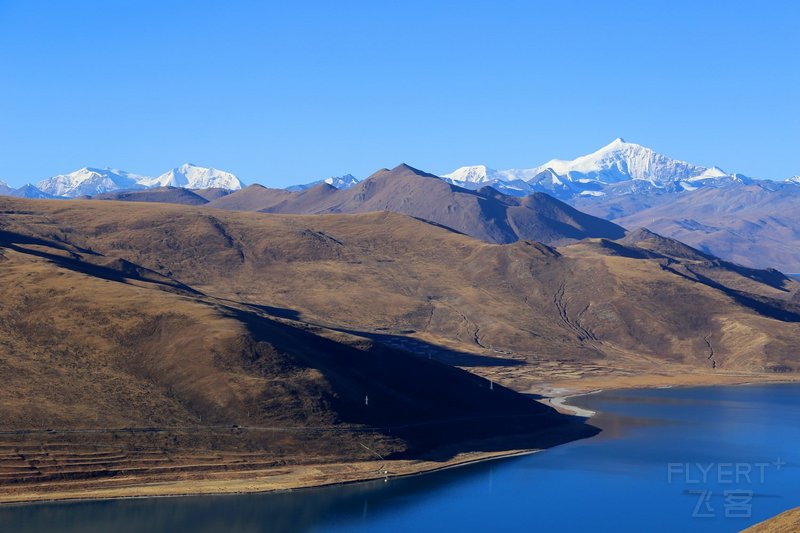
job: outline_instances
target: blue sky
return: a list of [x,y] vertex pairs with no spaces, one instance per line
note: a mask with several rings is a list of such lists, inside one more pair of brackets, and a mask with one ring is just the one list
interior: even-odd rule
[[186,161],[233,171],[246,181],[281,186],[349,172],[362,178],[379,168],[404,162],[440,174],[462,165],[483,163],[495,168],[532,167],[553,157],[570,158],[592,151],[620,136],[680,159],[755,176],[781,179],[800,173],[800,2],[567,1],[559,2],[347,2],[70,1],[0,0],[0,179],[16,185],[86,166],[111,166],[154,176]]

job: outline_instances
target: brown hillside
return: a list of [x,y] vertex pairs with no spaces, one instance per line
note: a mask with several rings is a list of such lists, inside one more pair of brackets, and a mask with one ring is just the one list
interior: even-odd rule
[[796,215],[800,209],[800,187],[774,185],[770,187],[752,185],[699,190],[678,195],[667,195],[651,207],[642,206],[622,217],[614,217],[616,222],[630,228],[646,227],[661,234],[673,237],[715,255],[734,262],[757,268],[773,267],[786,272],[800,273],[800,224]]
[[451,185],[435,176],[405,165],[400,165],[392,170],[384,169],[377,172],[351,189],[339,190],[324,183],[303,191],[291,192],[252,186],[210,203],[210,207],[289,214],[360,213],[386,211],[399,213],[435,223],[488,242],[509,243],[522,239],[561,244],[589,237],[617,238],[624,235],[624,230],[615,224],[583,213],[545,194],[537,194],[522,199],[502,194],[491,188],[472,191]]
[[591,240],[557,249],[524,241],[502,246],[487,244],[408,217],[390,213],[354,215],[293,216],[227,212],[202,208],[86,202],[36,202],[8,199],[4,204],[11,215],[3,219],[9,230],[63,242],[109,256],[121,257],[215,297],[251,304],[280,315],[353,332],[503,379],[519,390],[527,390],[538,382],[582,375],[624,375],[662,370],[664,364],[685,365],[713,372],[795,372],[798,334],[797,284],[775,272],[744,269],[701,254],[694,256],[674,242],[642,238],[625,241]]
[[[162,480],[222,470],[239,471],[299,463],[319,463],[373,458],[376,452],[389,457],[419,457],[447,445],[449,457],[458,452],[538,447],[589,434],[592,430],[528,398],[459,369],[417,357],[365,339],[281,319],[256,307],[218,301],[149,269],[57,239],[33,237],[3,229],[0,239],[0,364],[5,385],[0,390],[0,492],[32,483],[127,477]],[[3,223],[16,216],[35,226],[31,213],[4,211]],[[478,443],[504,435],[505,442]],[[93,207],[112,203],[90,202]]]
[[188,189],[176,187],[159,187],[151,189],[118,191],[101,194],[91,197],[91,199],[100,200],[108,200],[142,202],[169,203],[188,205],[203,205],[210,201],[194,191]]
[[210,202],[215,208],[238,211],[258,211],[274,205],[288,198],[292,197],[292,193],[283,189],[271,189],[258,184],[254,184],[214,200]]

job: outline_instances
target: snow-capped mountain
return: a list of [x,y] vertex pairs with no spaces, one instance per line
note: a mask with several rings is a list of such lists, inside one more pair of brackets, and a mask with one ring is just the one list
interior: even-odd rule
[[242,188],[242,183],[234,174],[213,168],[207,168],[187,163],[173,169],[156,178],[148,178],[140,181],[139,184],[148,187],[161,187],[168,186],[192,189],[221,188],[231,190],[238,190]]
[[460,168],[442,177],[449,182],[464,187],[473,189],[486,185],[491,185],[509,194],[521,195],[536,191],[546,192],[563,199],[579,196],[599,197],[608,194],[621,194],[651,190],[655,192],[678,191],[688,191],[703,187],[717,187],[730,183],[748,183],[751,179],[737,174],[728,174],[717,167],[707,168],[671,158],[644,146],[617,138],[609,144],[590,154],[571,160],[553,159],[542,165],[527,169],[493,170],[481,165]]
[[[119,190],[139,189],[166,186],[180,187],[193,189],[218,188],[237,190],[242,188],[242,183],[234,174],[216,169],[200,167],[188,163],[155,177],[140,175],[117,169],[86,167],[67,174],[61,174],[37,182],[37,188],[47,197],[63,197],[72,198],[82,196],[91,196]],[[34,191],[26,190],[27,197],[43,197],[34,195]]]
[[359,180],[350,174],[336,177],[330,177],[322,180],[318,180],[310,183],[291,186],[285,189],[289,191],[298,191],[305,190],[320,184],[325,183],[339,189],[349,189],[359,183]]
[[486,167],[485,165],[474,165],[461,167],[450,173],[442,176],[446,181],[454,183],[462,183],[483,184],[500,181],[508,181],[514,178],[509,171],[500,171]]
[[57,175],[38,182],[36,187],[41,191],[52,196],[73,197],[88,195],[93,195],[120,189],[128,189],[143,188],[141,182],[150,178],[130,173],[120,170],[107,168],[103,169],[86,167],[70,173]]
[[12,189],[7,193],[2,193],[14,197],[38,199],[54,199],[56,197],[42,191],[33,185],[31,184],[26,184],[16,189]]
[[785,182],[791,184],[800,185],[800,175],[796,176],[794,176],[785,180]]
[[451,173],[440,176],[446,181],[450,183],[467,189],[476,190],[486,186],[492,187],[501,192],[516,196],[522,196],[530,194],[537,190],[524,180],[520,179],[511,170],[500,171],[486,167],[486,165],[462,166]]
[[[560,176],[568,176],[574,181],[586,179],[610,183],[615,183],[632,179],[649,181],[654,184],[660,184],[688,179],[698,176],[711,169],[708,169],[670,158],[638,144],[625,142],[622,138],[617,138],[609,144],[593,153],[570,160],[553,159],[533,170],[535,174],[550,168]],[[719,170],[718,174],[725,174]]]

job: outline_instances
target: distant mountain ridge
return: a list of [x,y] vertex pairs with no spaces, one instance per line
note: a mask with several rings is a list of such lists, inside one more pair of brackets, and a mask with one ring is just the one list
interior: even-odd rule
[[525,169],[494,170],[482,165],[461,167],[443,176],[449,182],[467,188],[475,189],[488,185],[508,194],[525,195],[535,192],[546,192],[564,200],[580,197],[601,198],[645,191],[656,193],[690,191],[706,187],[717,187],[735,183],[748,184],[757,181],[740,174],[729,174],[717,167],[703,167],[668,157],[644,146],[618,138],[593,153],[570,160],[553,159],[541,165]]
[[523,240],[533,240],[550,244],[561,244],[589,237],[620,238],[626,233],[624,229],[605,220],[585,214],[550,196],[538,193],[522,198],[504,194],[490,187],[470,190],[451,184],[435,175],[402,164],[392,169],[381,169],[349,189],[338,189],[326,183],[295,192],[251,186],[209,203],[208,206],[222,209],[290,214],[358,213],[381,211],[396,212],[438,224],[488,242],[507,243]]
[[0,181],[0,195],[5,196],[10,196],[23,198],[42,199],[49,199],[54,197],[40,190],[33,185],[29,184],[24,185],[18,188],[14,188],[8,185],[7,183]]
[[338,189],[347,189],[351,188],[359,183],[359,180],[350,174],[348,174],[341,176],[331,177],[321,180],[314,181],[306,184],[294,185],[286,188],[287,191],[299,191],[308,189],[323,183],[330,185]]
[[108,168],[102,169],[89,167],[85,167],[66,174],[61,174],[39,181],[36,186],[41,191],[55,197],[74,197],[99,194],[120,189],[128,189],[143,188],[142,181],[150,178],[120,170]]
[[749,185],[702,189],[686,194],[665,195],[643,208],[631,209],[629,205],[601,206],[603,210],[593,210],[591,205],[579,206],[597,216],[622,215],[613,217],[615,221],[629,228],[645,226],[656,232],[679,240],[720,257],[748,266],[758,268],[773,267],[786,272],[800,272],[800,223],[796,215],[800,209],[800,187],[787,182],[756,183]]
[[193,189],[220,188],[230,190],[238,190],[242,188],[242,183],[234,174],[213,168],[206,168],[186,163],[169,171],[154,179],[144,180],[140,183],[148,187],[179,187]]
[[[633,228],[645,226],[730,260],[756,267],[774,267],[788,271],[800,271],[800,233],[791,214],[800,210],[800,175],[780,181],[756,179],[711,166],[707,167],[672,158],[647,147],[618,138],[597,151],[572,159],[553,159],[532,168],[496,170],[483,165],[463,166],[435,180],[427,180],[409,189],[397,188],[390,194],[385,187],[379,202],[368,187],[350,173],[276,190],[254,184],[246,188],[233,173],[186,163],[154,178],[116,169],[87,167],[17,188],[0,183],[0,195],[45,199],[94,197],[104,199],[208,205],[224,209],[298,213],[361,212],[367,209],[391,210],[432,221],[491,242],[509,242],[533,237],[515,217],[536,200],[519,200],[543,192],[566,203],[584,213]],[[472,206],[466,209],[453,199],[467,200],[464,190],[473,191]],[[458,194],[441,189],[442,182],[461,189]],[[362,200],[339,193],[358,190]],[[741,213],[732,212],[730,205],[740,206]],[[553,240],[563,232],[543,236]]]
[[[728,173],[716,166],[705,167],[669,157],[647,147],[618,138],[596,151],[571,160],[553,159],[535,167],[498,170],[482,165],[464,166],[440,176],[446,181],[463,188],[475,190],[488,186],[510,196],[526,196],[535,192],[544,192],[564,201],[593,201],[600,204],[633,195],[658,195],[735,185],[782,183],[800,187],[800,176],[791,177],[781,182],[755,179],[736,173]],[[114,191],[161,187],[181,187],[189,189],[214,189],[239,190],[245,185],[235,174],[214,168],[208,168],[186,163],[154,178],[117,169],[87,167],[65,174],[60,174],[40,181],[35,185],[44,195],[39,194],[29,188],[25,191],[0,185],[0,194],[10,195],[16,190],[16,196],[70,198],[102,194]],[[288,191],[296,192],[309,189],[324,183],[343,190],[353,188],[361,181],[350,173],[286,187]]]
[[490,186],[510,195],[527,195],[533,192],[546,192],[586,213],[616,222],[630,229],[645,226],[666,236],[673,237],[720,257],[752,267],[762,268],[771,267],[790,272],[800,272],[800,228],[794,214],[800,211],[800,175],[782,181],[752,178],[736,173],[729,173],[716,166],[706,167],[671,158],[646,147],[619,138],[599,150],[571,160],[553,159],[541,165],[527,169],[495,170],[482,165],[462,167],[442,177],[451,183],[471,189]]
[[[30,184],[16,189],[0,181],[0,195],[34,198],[67,198],[90,197],[117,192],[169,187],[194,190],[209,189],[233,191],[242,189],[244,184],[235,174],[214,168],[200,167],[189,162],[165,172],[156,178],[111,168],[85,167],[69,173],[56,175],[39,181],[35,186]],[[288,187],[284,190],[293,191],[306,190],[322,183],[328,184],[338,189],[348,189],[360,182],[351,174],[347,174]]]
[[71,198],[100,195],[116,191],[144,189],[160,187],[180,187],[188,189],[204,189],[211,188],[233,190],[241,189],[243,184],[233,173],[186,163],[157,177],[144,176],[117,169],[85,167],[66,174],[61,174],[39,181],[35,187],[50,198]]

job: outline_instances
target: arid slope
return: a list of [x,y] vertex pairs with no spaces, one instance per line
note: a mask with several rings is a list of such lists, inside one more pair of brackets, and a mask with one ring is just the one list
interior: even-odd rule
[[[414,459],[435,456],[444,461],[460,452],[487,452],[540,447],[591,434],[592,430],[529,398],[454,367],[418,357],[365,338],[283,319],[271,309],[218,300],[168,276],[121,258],[122,254],[104,254],[69,239],[69,229],[51,232],[38,214],[27,209],[38,204],[4,204],[0,235],[0,368],[4,381],[0,394],[0,496],[29,484],[91,482],[95,488],[110,480],[161,481],[218,472],[239,472],[297,464],[341,463],[385,457]],[[117,210],[127,203],[83,202],[83,207]],[[22,227],[9,228],[13,219]]]
[[[618,242],[599,238],[556,249],[523,240],[509,245],[488,244],[409,217],[386,212],[357,215],[296,216],[230,212],[191,207],[103,202],[40,202],[5,200],[3,205],[14,214],[3,219],[8,230],[64,242],[111,257],[120,257],[215,297],[259,306],[276,315],[360,334],[465,367],[492,367],[494,373],[522,391],[530,381],[602,374],[637,374],[679,364],[715,372],[792,372],[797,369],[798,335],[797,283],[776,272],[747,269],[721,261],[674,241],[640,232]],[[523,366],[527,372],[525,382],[513,382]]]

